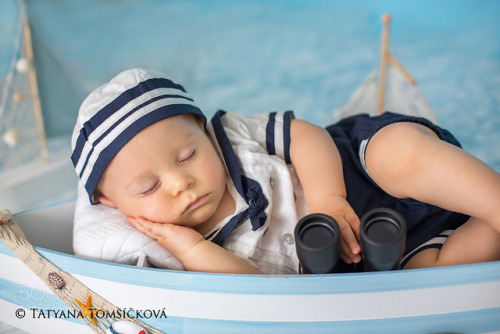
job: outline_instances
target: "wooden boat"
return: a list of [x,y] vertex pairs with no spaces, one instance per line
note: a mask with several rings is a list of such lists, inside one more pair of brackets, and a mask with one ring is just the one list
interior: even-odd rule
[[[75,202],[70,201],[16,214],[15,219],[30,242],[35,246],[33,251],[16,238],[0,244],[0,324],[31,333],[67,333],[110,332],[106,325],[125,320],[141,325],[141,331],[153,333],[357,333],[363,332],[380,333],[487,333],[500,332],[500,262],[416,270],[341,274],[280,276],[266,275],[258,276],[184,272],[118,264],[88,259],[75,256],[72,249],[72,224]],[[28,248],[28,255],[20,258],[18,254],[21,248]]]
[[[15,218],[27,237],[42,256],[79,280],[89,288],[132,316],[165,333],[358,333],[368,331],[375,333],[482,333],[500,331],[500,262],[426,269],[400,271],[321,275],[263,276],[198,273],[136,267],[81,258],[72,255],[72,222],[74,202],[67,202],[19,214]],[[0,242],[0,321],[31,333],[87,333],[91,332],[82,319],[69,314],[70,309],[48,288],[46,284],[4,245]]]

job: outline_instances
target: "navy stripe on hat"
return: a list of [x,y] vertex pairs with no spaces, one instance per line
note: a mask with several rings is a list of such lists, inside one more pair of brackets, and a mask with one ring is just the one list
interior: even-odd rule
[[[99,111],[85,123],[81,129],[72,157],[73,163],[76,165],[81,154],[82,149],[92,132],[101,125],[101,124],[118,110],[122,109],[126,104],[147,92],[161,88],[170,88],[179,90],[186,93],[183,87],[165,78],[152,78],[139,83],[136,86],[125,91],[114,100]],[[192,101],[189,97],[188,99]]]
[[[77,172],[88,193],[91,203],[94,203],[92,196],[108,164],[123,146],[137,133],[148,126],[160,120],[170,117],[183,114],[193,114],[206,118],[201,111],[187,94],[183,87],[167,79],[146,77],[148,73],[143,70],[132,70],[120,74],[125,82],[144,80],[133,87],[120,92],[123,86],[118,82],[112,80],[109,84],[111,88],[103,86],[92,93],[89,105],[83,104],[79,114],[84,118],[87,113],[88,120],[82,123],[80,130],[75,128],[77,134],[71,158]],[[98,104],[108,98],[113,94],[118,96],[99,108],[92,103]]]

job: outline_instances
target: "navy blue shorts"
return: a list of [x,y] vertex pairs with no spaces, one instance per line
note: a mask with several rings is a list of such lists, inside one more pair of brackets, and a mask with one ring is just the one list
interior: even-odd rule
[[[424,125],[432,129],[442,140],[457,146],[461,147],[456,138],[448,131],[439,127],[426,119],[422,118],[396,114],[387,112],[379,116],[370,117],[369,115],[363,114],[350,117],[326,128],[334,140],[342,158],[344,178],[347,192],[347,199],[360,219],[367,212],[374,208],[385,207],[394,209],[405,217],[407,224],[407,238],[404,256],[411,254],[411,256],[416,254],[415,250],[432,239],[438,236],[445,230],[454,230],[468,220],[469,216],[447,210],[411,199],[402,199],[391,196],[384,191],[372,180],[367,171],[364,162],[364,156],[367,144],[376,132],[385,126],[398,122],[412,122]],[[436,244],[436,248],[441,247]]]

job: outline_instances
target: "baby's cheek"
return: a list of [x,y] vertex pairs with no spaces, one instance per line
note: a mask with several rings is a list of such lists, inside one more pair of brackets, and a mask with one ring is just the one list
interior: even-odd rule
[[152,201],[144,206],[138,211],[142,213],[142,217],[152,222],[161,223],[172,223],[176,220],[173,214],[176,211],[172,208],[172,204],[164,201]]
[[225,175],[225,168],[220,156],[217,153],[214,147],[212,146],[204,149],[200,154],[200,158],[197,162],[197,169],[198,175],[212,176],[210,177]]

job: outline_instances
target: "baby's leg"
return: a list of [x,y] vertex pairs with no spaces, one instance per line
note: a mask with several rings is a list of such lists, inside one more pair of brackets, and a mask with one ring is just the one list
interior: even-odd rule
[[473,218],[452,234],[440,250],[430,249],[421,252],[412,259],[406,268],[439,265],[445,265],[496,260],[500,260],[500,174],[460,148],[440,140],[432,130],[422,125],[411,123],[395,123],[383,128],[375,134],[368,145],[366,152],[366,165],[372,179],[385,191],[391,195],[400,198],[411,198],[449,210],[469,215]]
[[429,248],[422,251],[413,256],[405,265],[404,269],[466,264],[493,261],[500,259],[500,235],[489,225],[474,218],[470,218],[467,222],[452,233],[446,240],[441,249]]

